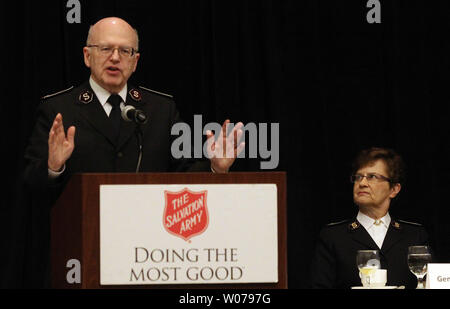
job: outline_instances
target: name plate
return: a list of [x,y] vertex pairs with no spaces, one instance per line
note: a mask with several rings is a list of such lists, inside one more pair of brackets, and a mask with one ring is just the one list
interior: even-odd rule
[[429,263],[427,269],[426,288],[433,289],[450,289],[450,263]]
[[100,185],[100,285],[199,284],[278,283],[277,188],[275,184],[242,184],[236,185],[219,184],[215,185]]

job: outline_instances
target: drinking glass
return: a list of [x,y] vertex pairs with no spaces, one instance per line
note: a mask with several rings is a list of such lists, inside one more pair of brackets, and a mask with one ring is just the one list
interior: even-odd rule
[[431,254],[428,246],[409,246],[408,249],[408,254],[407,259],[409,268],[412,273],[417,277],[418,281],[417,289],[425,289],[424,282],[424,278],[427,273],[427,267],[431,260]]
[[[381,267],[380,257],[379,252],[378,250],[357,250],[356,263],[359,270],[360,276],[361,278],[361,274],[369,275],[368,280],[370,280],[370,274],[372,274],[376,269],[380,269]],[[365,282],[369,285],[370,285],[370,282]]]

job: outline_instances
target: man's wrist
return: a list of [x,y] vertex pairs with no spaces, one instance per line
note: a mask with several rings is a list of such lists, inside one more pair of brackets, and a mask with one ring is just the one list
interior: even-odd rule
[[228,173],[229,170],[228,169],[224,171],[221,171],[213,167],[212,163],[211,166],[211,171],[214,173],[218,173],[216,174],[223,173]]
[[63,172],[64,174],[65,169],[65,165],[64,165],[58,170],[60,171],[55,171],[49,167],[48,168],[48,175],[50,179],[55,179],[59,177]]

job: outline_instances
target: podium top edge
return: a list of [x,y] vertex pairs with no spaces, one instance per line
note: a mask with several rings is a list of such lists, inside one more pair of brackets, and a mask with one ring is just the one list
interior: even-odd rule
[[288,173],[285,171],[276,171],[272,172],[233,172],[225,173],[201,172],[175,172],[159,173],[155,172],[155,173],[151,172],[147,173],[76,173],[72,175],[77,177],[104,176],[178,176],[182,175],[184,176],[188,175],[205,176],[211,176],[215,177],[220,176],[236,176],[253,175],[258,176],[271,175],[275,175],[284,176]]
[[210,172],[196,172],[194,173],[82,173],[74,174],[69,181],[79,183],[89,182],[98,183],[105,183],[116,184],[123,183],[136,184],[140,183],[157,184],[167,184],[184,183],[188,184],[227,183],[277,183],[281,184],[287,182],[287,172],[233,172],[221,174],[217,174]]

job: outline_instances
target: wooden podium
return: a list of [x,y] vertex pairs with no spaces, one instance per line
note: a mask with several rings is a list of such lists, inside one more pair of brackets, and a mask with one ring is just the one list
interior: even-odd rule
[[[224,174],[202,173],[165,173],[131,174],[80,174],[74,175],[52,210],[51,229],[51,244],[52,288],[93,289],[116,288],[245,288],[279,289],[287,288],[287,242],[286,209],[286,172],[259,172],[257,173],[232,173]],[[99,213],[100,185],[114,185],[117,184],[130,185],[147,184],[151,185],[190,184],[277,184],[278,216],[278,283],[270,284],[266,283],[256,284],[215,284],[171,285],[107,286],[100,285],[100,217]],[[66,277],[68,270],[67,261],[75,259],[81,262],[81,284],[68,284]]]

